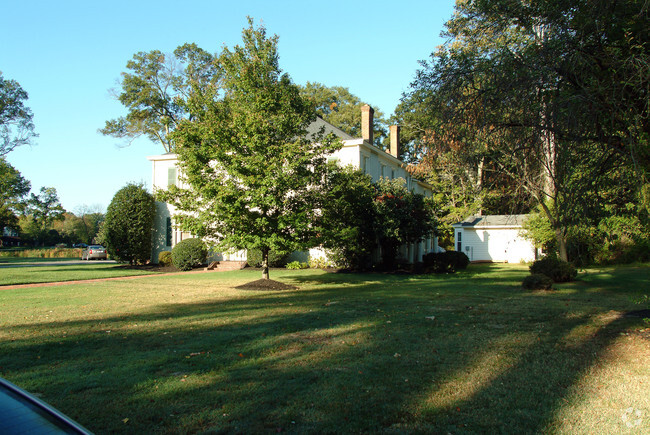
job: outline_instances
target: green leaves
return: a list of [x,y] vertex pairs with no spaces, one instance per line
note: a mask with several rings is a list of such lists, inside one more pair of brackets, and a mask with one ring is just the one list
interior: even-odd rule
[[27,203],[27,212],[32,215],[34,219],[42,230],[45,231],[51,224],[54,220],[63,219],[63,215],[66,210],[61,206],[56,189],[52,187],[42,187],[38,195],[32,193]]
[[[305,86],[300,87],[300,92],[302,96],[308,99],[311,104],[315,106],[316,113],[326,121],[342,130],[353,137],[361,137],[361,108],[365,103],[356,96],[350,93],[349,89],[341,86],[328,87],[322,84],[318,83],[307,82]],[[387,124],[382,113],[377,110],[374,112],[373,125],[375,145],[381,148],[383,147],[383,142],[387,137]]]
[[30,108],[25,105],[28,95],[22,88],[18,82],[14,80],[5,80],[0,71],[0,156],[4,156],[17,147],[31,143],[32,139],[38,136],[34,131],[33,116]]
[[277,36],[267,37],[264,27],[255,27],[249,18],[249,27],[242,31],[242,44],[231,49],[225,48],[214,63],[220,72],[218,92],[207,92],[201,87],[192,88],[186,101],[193,117],[180,121],[170,137],[174,142],[185,187],[156,193],[160,199],[171,203],[180,211],[174,218],[183,230],[215,241],[220,248],[255,249],[286,252],[307,246],[314,236],[313,224],[317,194],[315,188],[322,180],[325,168],[325,157],[341,145],[333,138],[320,134],[307,139],[307,127],[316,119],[311,105],[300,96],[298,88],[278,66]]
[[381,178],[376,185],[377,192],[374,201],[374,210],[376,215],[377,229],[377,236],[379,244],[382,248],[382,259],[385,267],[393,268],[399,245],[420,242],[435,232],[437,224],[435,219],[432,204],[428,199],[421,195],[410,192],[406,187],[404,179],[400,178],[392,180],[385,178]]
[[152,195],[146,191],[142,185],[134,184],[129,184],[116,193],[107,209],[105,220],[101,232],[101,237],[111,256],[113,258],[133,264],[139,263],[143,264],[150,260],[152,243],[152,233],[155,208],[154,199]]
[[383,178],[373,185],[370,177],[358,169],[351,167],[341,168],[332,163],[328,168],[320,204],[319,229],[319,241],[328,252],[328,256],[340,267],[355,269],[368,269],[372,264],[371,257],[374,249],[381,246],[384,266],[393,268],[399,245],[419,242],[432,235],[436,230],[437,223],[435,219],[432,203],[421,195],[408,191],[402,178],[391,180]]
[[160,142],[166,152],[172,151],[173,147],[169,135],[177,126],[179,122],[192,116],[192,107],[187,100],[192,92],[205,92],[217,85],[220,75],[218,67],[214,62],[214,57],[194,44],[184,44],[176,49],[173,55],[166,55],[158,50],[136,53],[126,66],[129,72],[122,72],[121,91],[116,97],[128,111],[127,116],[107,121],[104,128],[99,130],[102,134],[132,140],[143,135],[155,142]]
[[[647,47],[649,39],[645,3],[637,0],[618,2],[554,1],[468,0],[457,2],[455,14],[447,24],[448,42],[436,50],[422,66],[397,112],[406,125],[405,137],[410,140],[421,173],[429,172],[431,181],[446,188],[450,216],[455,210],[501,214],[529,212],[532,199],[543,208],[553,230],[559,237],[579,221],[598,221],[613,185],[628,170],[635,174],[624,185],[636,190],[646,182],[650,168],[649,118],[650,60]],[[564,241],[557,240],[561,252]]]

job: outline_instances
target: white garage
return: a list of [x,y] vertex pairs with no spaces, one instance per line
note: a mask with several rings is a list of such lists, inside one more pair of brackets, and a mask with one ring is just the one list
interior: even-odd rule
[[535,249],[533,243],[519,235],[523,223],[529,215],[490,215],[486,216],[471,216],[461,222],[452,225],[455,235],[455,250],[466,253],[472,262],[507,262],[511,263],[530,262],[535,260]]

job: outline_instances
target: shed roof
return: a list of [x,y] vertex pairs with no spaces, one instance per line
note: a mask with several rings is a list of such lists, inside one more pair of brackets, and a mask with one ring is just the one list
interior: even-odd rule
[[525,214],[518,214],[516,215],[497,215],[475,216],[470,216],[461,222],[451,225],[454,227],[480,227],[484,228],[489,227],[521,227],[524,221],[528,219],[529,215]]

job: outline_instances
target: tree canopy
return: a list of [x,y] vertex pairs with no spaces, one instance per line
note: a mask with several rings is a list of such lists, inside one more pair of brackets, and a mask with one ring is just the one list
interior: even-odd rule
[[53,187],[41,187],[39,194],[32,193],[30,197],[27,201],[27,212],[32,215],[34,219],[38,224],[41,230],[45,231],[55,220],[62,219],[65,212],[65,210],[60,203],[56,189]]
[[[350,92],[348,88],[339,86],[329,87],[319,83],[307,82],[305,86],[300,86],[300,91],[301,95],[309,100],[315,107],[316,113],[327,122],[339,128],[348,134],[354,137],[361,137],[361,108],[365,103],[358,97]],[[373,121],[374,139],[376,147],[384,148],[384,142],[387,138],[387,124],[383,114],[379,111],[375,109]]]
[[316,118],[312,104],[300,95],[299,89],[279,67],[276,36],[268,37],[264,26],[255,27],[249,18],[249,26],[242,31],[243,44],[230,49],[226,47],[215,60],[214,68],[220,72],[219,79],[206,86],[192,86],[187,103],[192,116],[181,121],[172,135],[182,174],[182,187],[171,186],[168,191],[160,192],[159,198],[176,206],[180,212],[175,215],[176,222],[185,230],[212,240],[222,249],[261,249],[263,257],[263,278],[268,278],[268,251],[287,252],[307,246],[314,235],[313,223],[317,196],[316,188],[324,177],[327,156],[341,145],[334,138],[321,133],[308,137],[307,128]]
[[0,156],[4,156],[17,147],[29,144],[38,135],[34,132],[33,115],[31,109],[25,105],[28,95],[22,88],[17,81],[4,79],[0,71]]
[[[522,191],[540,206],[556,233],[560,255],[566,257],[565,243],[568,227],[586,219],[600,219],[593,205],[604,199],[604,189],[614,177],[634,185],[637,192],[644,192],[650,165],[649,136],[650,59],[648,55],[648,9],[645,1],[575,1],[463,0],[457,2],[454,16],[446,25],[448,41],[423,62],[409,93],[404,97],[398,113],[407,127],[405,136],[415,145],[411,147],[418,163],[439,162],[441,158],[459,157],[456,179],[469,181],[476,192],[484,188],[487,176],[497,180],[505,177],[510,192]],[[455,157],[440,151],[440,141],[455,151]]]
[[191,118],[191,110],[187,103],[187,99],[192,91],[218,81],[219,73],[215,67],[214,56],[193,44],[184,44],[176,49],[172,55],[167,55],[158,50],[136,53],[126,66],[128,72],[122,72],[121,91],[116,93],[116,98],[128,111],[127,115],[116,119],[106,121],[105,127],[99,130],[102,134],[126,140],[130,142],[139,137],[144,136],[155,142],[159,142],[167,153],[173,151],[173,143],[170,136],[181,120]]
[[392,179],[382,178],[376,183],[372,183],[372,178],[360,169],[352,167],[340,167],[333,163],[328,166],[327,175],[321,187],[322,194],[318,221],[319,243],[325,248],[329,258],[338,266],[357,270],[371,268],[375,248],[381,248],[382,262],[381,266],[386,270],[394,270],[398,259],[398,250],[402,245],[420,242],[429,237],[437,230],[437,222],[434,214],[433,203],[422,195],[409,191],[403,178]]
[[53,187],[42,187],[38,194],[31,193],[30,197],[26,201],[25,218],[21,226],[22,231],[37,244],[43,244],[50,238],[48,232],[52,230],[52,224],[56,221],[64,219],[65,210],[60,203],[56,189]]
[[18,228],[18,217],[17,213],[23,209],[25,204],[23,200],[30,190],[30,182],[23,177],[20,172],[7,162],[4,157],[0,157],[0,231],[5,227]]

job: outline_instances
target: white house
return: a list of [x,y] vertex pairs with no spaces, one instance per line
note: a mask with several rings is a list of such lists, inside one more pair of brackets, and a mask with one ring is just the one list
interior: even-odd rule
[[528,215],[490,215],[486,216],[470,216],[463,221],[452,225],[455,233],[455,250],[466,253],[472,262],[480,262],[484,261],[518,263],[535,261],[536,251],[531,241],[524,238],[520,235],[522,224],[528,217]]
[[[411,191],[428,197],[432,197],[432,189],[430,185],[412,178],[406,170],[406,164],[399,159],[399,126],[392,126],[390,130],[391,143],[389,152],[384,152],[373,145],[373,109],[367,105],[362,108],[362,138],[355,138],[319,118],[308,128],[309,132],[314,133],[324,128],[326,133],[333,133],[342,140],[343,147],[327,159],[343,166],[351,165],[361,169],[375,181],[384,176],[391,179],[400,178],[405,179],[407,187]],[[177,243],[192,236],[175,228],[173,224],[174,209],[172,205],[158,202],[154,227],[154,240],[152,258],[156,262],[159,252],[169,250]],[[152,185],[154,190],[166,188],[170,185],[178,183],[177,157],[174,153],[147,157],[152,163]],[[436,240],[433,235],[421,243],[401,247],[401,256],[412,262],[420,261],[422,255],[436,248]],[[242,251],[219,253],[214,256],[214,260],[242,261],[246,259],[246,250]],[[319,257],[326,255],[319,248],[315,248],[301,257],[305,261],[308,256]]]

